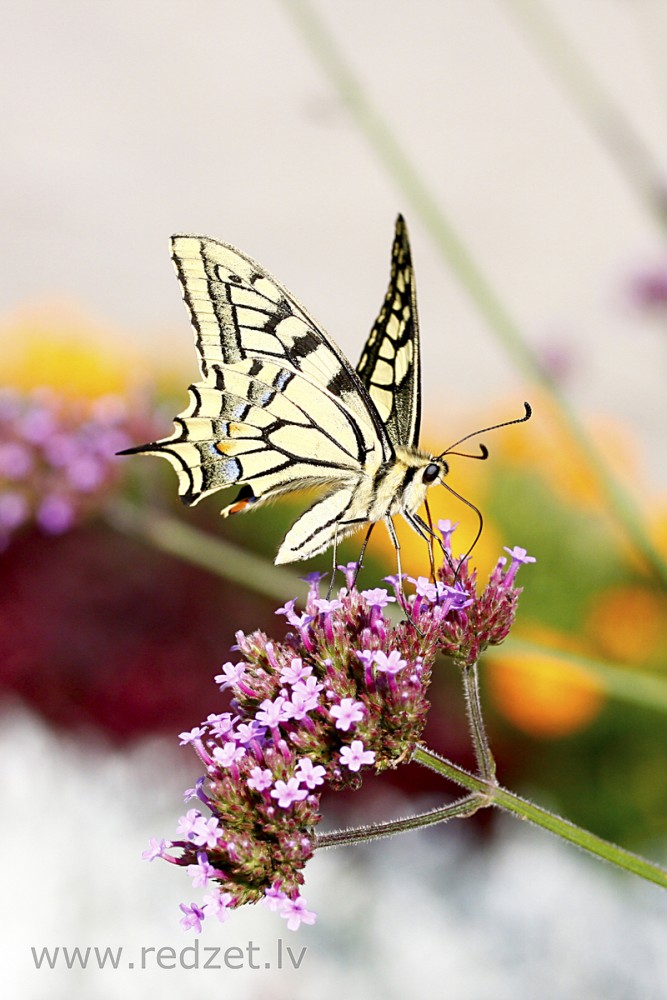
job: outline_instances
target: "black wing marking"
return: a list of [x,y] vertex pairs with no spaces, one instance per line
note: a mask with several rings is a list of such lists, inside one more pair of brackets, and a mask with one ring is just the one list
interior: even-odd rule
[[341,351],[318,326],[296,299],[259,264],[232,246],[199,236],[177,236],[172,239],[172,254],[195,331],[201,371],[205,382],[209,378],[211,366],[226,367],[250,359],[278,362],[338,399],[356,416],[365,437],[379,439],[384,460],[393,458],[393,448],[383,423],[365,386]]
[[210,364],[207,379],[190,386],[190,406],[175,419],[176,427],[173,436],[129,451],[159,455],[168,459],[178,472],[180,496],[187,505],[197,504],[203,497],[228,486],[246,484],[240,496],[223,514],[236,512],[241,498],[253,504],[277,494],[317,484],[357,482],[362,475],[374,475],[383,457],[376,434],[365,437],[356,416],[342,401],[312,381],[286,367],[283,362],[249,359],[230,365]]
[[403,217],[398,215],[392,251],[390,281],[383,305],[369,336],[357,368],[357,373],[367,389],[379,413],[392,444],[406,446],[418,446],[421,411],[420,354],[415,282],[407,230]]
[[242,488],[237,500],[222,513],[232,513],[275,495],[309,485],[356,483],[362,477],[373,479],[379,466],[393,457],[393,447],[368,392],[344,356],[317,327],[294,298],[260,266],[230,246],[200,237],[181,236],[173,238],[173,257],[195,330],[202,379],[190,387],[190,404],[176,419],[172,436],[130,451],[167,457],[178,473],[180,495],[186,504],[195,504],[212,492],[236,484]]

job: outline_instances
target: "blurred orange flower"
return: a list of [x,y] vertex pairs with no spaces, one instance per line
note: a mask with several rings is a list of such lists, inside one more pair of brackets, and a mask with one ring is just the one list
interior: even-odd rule
[[560,654],[558,650],[583,653],[587,651],[582,644],[541,626],[529,630],[524,629],[522,636],[549,648],[549,652],[520,651],[496,649],[484,658],[483,675],[494,702],[503,715],[522,731],[539,738],[559,738],[573,733],[585,727],[596,717],[604,701],[603,689],[600,683]]
[[585,621],[585,630],[602,654],[615,660],[633,664],[647,664],[663,662],[667,646],[667,596],[644,586],[628,584],[608,589],[597,595]]

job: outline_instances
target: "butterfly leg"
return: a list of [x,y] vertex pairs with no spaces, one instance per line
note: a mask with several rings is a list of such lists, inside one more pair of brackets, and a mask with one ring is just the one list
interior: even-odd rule
[[[415,514],[406,518],[415,530],[423,537],[429,540],[432,546],[433,540],[437,541],[442,551],[444,557],[450,568],[453,573],[458,572],[453,563],[449,552],[445,547],[441,538],[433,530],[431,520],[427,525],[419,515]],[[420,532],[419,528],[423,529]]]
[[386,517],[385,520],[390,537],[396,552],[399,590],[404,601],[405,601],[405,596],[403,590],[403,578],[400,554],[400,545],[393,522],[392,517]]
[[373,530],[377,522],[371,522],[369,526],[363,542],[357,562],[357,568],[354,577],[353,586],[356,586],[358,575],[361,568],[367,545]]
[[426,512],[429,530],[428,545],[429,558],[430,564],[431,578],[434,584],[436,581],[435,566],[433,546],[433,540],[434,534],[431,514],[427,499],[424,502]]
[[327,596],[326,601],[330,600],[334,582],[337,564],[338,533],[338,526],[337,523],[334,527],[333,546],[333,559],[331,576],[327,592]]
[[[398,575],[398,586],[397,590],[401,597],[401,603],[407,618],[421,637],[424,637],[424,633],[417,623],[411,616],[408,609],[407,599],[403,589],[403,577],[400,553],[400,546],[393,522],[390,517],[386,517],[385,522],[396,551]],[[410,518],[404,514],[406,518],[420,535],[424,534],[417,524],[413,524]]]
[[432,546],[432,538],[434,534],[429,528],[429,527],[417,514],[411,514],[407,512],[403,512],[403,516],[407,522],[418,535],[427,542],[430,550]]

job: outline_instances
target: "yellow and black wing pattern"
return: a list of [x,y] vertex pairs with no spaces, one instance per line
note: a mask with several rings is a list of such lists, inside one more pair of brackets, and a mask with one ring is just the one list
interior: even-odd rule
[[306,558],[329,546],[338,530],[341,537],[365,518],[366,510],[360,510],[357,487],[393,459],[393,447],[368,392],[346,358],[293,297],[255,261],[229,245],[205,237],[184,235],[172,239],[172,255],[193,325],[202,379],[189,387],[190,405],[176,418],[173,436],[129,451],[166,457],[177,470],[181,499],[191,505],[213,492],[238,483],[242,490],[222,514],[235,513],[278,494],[301,488],[328,484],[327,495],[297,521],[281,546],[279,561]]
[[420,421],[419,356],[414,279],[405,222],[398,216],[393,247],[390,284],[382,310],[370,334],[357,372],[296,299],[259,264],[232,246],[202,236],[180,235],[172,238],[172,255],[195,334],[201,379],[189,387],[190,405],[176,417],[172,436],[128,451],[166,457],[177,470],[180,496],[186,504],[194,504],[215,491],[236,485],[240,490],[222,514],[237,513],[277,495],[306,487],[322,487],[322,496],[292,525],[278,552],[275,562],[287,562],[316,555],[357,527],[389,516],[397,502],[397,492],[413,478],[413,470],[397,471],[396,449],[416,444]]
[[393,445],[414,446],[418,445],[421,412],[420,352],[415,282],[407,230],[404,220],[400,214],[397,220],[392,252],[390,281],[383,305],[362,353],[357,372],[368,391]]

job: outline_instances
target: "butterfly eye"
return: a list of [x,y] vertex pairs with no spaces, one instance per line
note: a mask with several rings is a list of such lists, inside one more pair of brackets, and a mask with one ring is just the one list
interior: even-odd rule
[[431,484],[437,479],[441,471],[439,466],[435,463],[431,463],[424,468],[423,477],[423,482],[426,484]]

